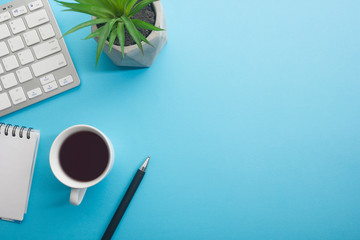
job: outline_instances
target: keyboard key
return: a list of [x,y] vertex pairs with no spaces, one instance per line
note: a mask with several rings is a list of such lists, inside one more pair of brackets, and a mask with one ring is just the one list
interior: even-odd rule
[[1,14],[0,15],[0,23],[8,20],[12,17],[11,16],[9,12],[5,12]]
[[24,48],[25,46],[20,36],[15,36],[17,37],[14,37],[8,40],[8,43],[11,50],[13,52],[17,51]]
[[36,88],[34,89],[33,89],[27,92],[27,94],[29,98],[30,99],[34,98],[38,96],[42,95],[42,92],[40,88]]
[[23,87],[18,87],[9,91],[9,94],[14,105],[16,105],[25,101],[26,101],[26,97],[22,88]]
[[19,64],[15,56],[13,55],[10,56],[5,58],[4,57],[2,61],[3,61],[4,66],[6,70],[6,71],[10,71],[17,68],[18,66],[19,68]]
[[37,1],[35,1],[28,4],[29,10],[32,11],[33,11],[42,7],[43,7],[43,3],[39,0]]
[[13,34],[15,34],[25,31],[26,29],[25,25],[22,19],[20,18],[14,20],[9,22],[11,30],[12,30]]
[[22,65],[24,65],[30,63],[34,61],[34,58],[32,54],[30,49],[27,49],[18,53],[18,57]]
[[17,81],[15,77],[14,73],[10,73],[6,75],[0,77],[0,79],[5,89],[7,89],[17,85]]
[[30,67],[27,67],[20,69],[16,71],[16,74],[21,84],[22,83],[23,83],[32,79],[33,77],[31,72],[29,68]]
[[28,12],[27,11],[27,10],[25,6],[21,6],[21,7],[16,8],[12,10],[12,12],[15,18],[16,17],[22,15]]
[[55,79],[55,78],[53,74],[48,74],[50,75],[47,75],[41,78],[40,79],[41,84],[44,85],[49,83],[56,80]]
[[67,65],[67,63],[62,53],[55,55],[43,60],[37,62],[31,65],[35,77],[38,77],[45,74],[55,70],[63,67]]
[[43,9],[32,13],[25,16],[25,19],[27,23],[29,28],[32,28],[40,25],[45,23],[49,21],[48,15],[47,14],[45,10],[46,9]]
[[8,108],[11,107],[11,103],[8,96],[7,97],[7,93],[3,93],[1,94],[0,95],[0,111]]
[[49,24],[42,26],[38,28],[39,31],[42,39],[45,40],[46,40],[55,36],[55,33],[52,26],[50,25],[52,24]]
[[1,26],[0,24],[0,40],[4,39],[10,36],[11,35],[9,30],[6,24],[2,24]]
[[54,39],[50,40],[41,44],[34,46],[33,50],[37,59],[40,59],[55,53],[61,51],[61,48],[59,44],[57,39]]
[[48,84],[44,85],[43,84],[43,88],[45,92],[49,92],[54,90],[58,88],[58,86],[56,82],[57,81],[54,81]]
[[[0,63],[0,74],[4,73],[4,71]],[[0,92],[2,90],[0,85]]]
[[10,53],[9,52],[9,51],[7,47],[5,42],[0,42],[0,57],[2,57]]
[[25,41],[27,45],[27,46],[31,46],[32,45],[40,42],[39,36],[38,35],[36,31],[34,30],[32,30],[23,34]]
[[59,79],[59,82],[60,86],[64,86],[69,84],[73,82],[73,78],[70,74],[69,76],[67,76],[63,78]]

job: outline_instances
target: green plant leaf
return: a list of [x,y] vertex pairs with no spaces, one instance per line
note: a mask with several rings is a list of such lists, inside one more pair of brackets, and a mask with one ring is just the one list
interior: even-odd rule
[[157,0],[144,0],[136,4],[130,12],[128,16],[129,17],[133,16],[135,14],[143,8],[148,5],[152,3],[152,2],[159,1]]
[[147,40],[148,39],[144,37],[146,36],[144,36],[138,31],[139,36],[141,40],[145,42],[147,44],[153,47],[155,47]]
[[124,24],[123,22],[119,22],[117,26],[117,34],[120,44],[123,57],[124,59],[125,57],[124,51],[125,39],[125,31]]
[[113,30],[112,28],[109,39],[109,52],[110,54],[115,40],[116,38],[117,31],[116,27],[114,28],[113,26]]
[[158,31],[162,31],[165,30],[154,26],[153,25],[143,21],[137,19],[133,19],[131,20],[137,28],[147,29],[148,30]]
[[147,40],[148,39],[144,37],[146,36],[143,36],[140,32],[140,30],[139,32],[137,28],[136,31],[141,41],[143,41],[149,45],[153,47],[155,47]]
[[126,0],[116,0],[118,6],[121,12],[124,13],[125,9]]
[[63,37],[78,30],[83,28],[86,27],[93,25],[104,23],[109,21],[109,19],[105,19],[101,18],[102,19],[94,19],[80,24],[72,28],[68,31],[61,37]]
[[103,50],[106,40],[107,39],[114,24],[119,19],[113,19],[111,20],[105,24],[105,25],[102,29],[100,36],[99,36],[97,49],[96,56],[96,62],[95,66],[97,66],[98,61]]
[[126,8],[126,7],[131,0],[123,0],[124,7]]
[[102,32],[104,26],[100,27],[102,28],[99,28],[95,31],[91,33],[84,39],[82,40],[88,40],[88,39],[100,36],[100,35]]
[[81,4],[94,5],[103,5],[97,0],[73,0]]
[[110,4],[112,9],[114,9],[115,12],[117,17],[120,17],[122,15],[123,11],[122,7],[121,9],[120,7],[117,3],[116,0],[108,0],[109,4]]
[[141,42],[141,40],[138,34],[138,31],[132,21],[128,18],[124,16],[121,17],[121,18],[124,22],[125,26],[127,29],[129,33],[134,40],[136,44],[137,44],[140,49],[142,53],[143,54],[144,54],[143,49]]
[[125,7],[128,1],[129,0],[121,0],[122,7],[123,5]]
[[95,0],[97,1],[105,7],[109,9],[113,8],[112,7],[111,2],[110,4],[108,0]]
[[108,9],[104,7],[100,7],[99,5],[93,5],[83,4],[69,3],[56,0],[59,3],[68,8],[67,11],[74,11],[84,13],[95,16],[99,18],[114,18],[115,16],[115,14],[111,11]]
[[129,0],[127,3],[125,13],[127,15],[129,15],[131,10],[134,6],[136,4],[137,0]]
[[100,12],[94,12],[90,13],[91,11],[92,10],[86,11],[85,11],[77,9],[72,9],[73,8],[69,9],[65,9],[62,11],[66,12],[69,11],[82,13],[94,16],[98,18],[113,18],[113,16],[111,16],[108,14],[104,14]]

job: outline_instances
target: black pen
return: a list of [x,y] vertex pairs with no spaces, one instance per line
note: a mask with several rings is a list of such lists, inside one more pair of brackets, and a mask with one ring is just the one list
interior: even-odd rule
[[102,238],[102,240],[107,240],[111,239],[128,206],[144,176],[150,157],[149,155],[147,158],[138,170],[128,188],[122,200],[113,217]]

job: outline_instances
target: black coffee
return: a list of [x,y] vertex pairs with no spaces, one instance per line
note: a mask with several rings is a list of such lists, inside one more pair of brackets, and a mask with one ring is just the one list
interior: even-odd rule
[[106,144],[102,138],[96,134],[88,131],[83,131],[72,134],[68,137],[61,146],[59,154],[60,164],[64,172],[70,177],[76,180],[81,181],[90,181],[95,179],[101,175],[105,170],[108,164],[109,158],[109,152],[108,148]]

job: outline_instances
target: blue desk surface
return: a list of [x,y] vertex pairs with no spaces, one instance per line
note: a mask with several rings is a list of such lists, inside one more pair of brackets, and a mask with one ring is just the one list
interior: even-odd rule
[[[27,214],[22,224],[0,222],[0,239],[100,239],[136,170],[148,154],[152,155],[148,171],[115,234],[117,239],[360,239],[360,43],[360,2],[355,0],[281,1],[207,1],[203,0],[180,2],[162,0],[167,19],[169,41],[152,67],[147,69],[118,69],[103,53],[97,69],[94,68],[96,42],[92,40],[80,40],[89,34],[89,27],[65,38],[82,81],[81,86],[71,91],[2,118],[2,122],[31,126],[42,131]],[[76,207],[69,204],[69,190],[54,177],[50,169],[48,155],[53,140],[63,129],[76,124],[91,124],[106,133],[115,146],[116,157],[113,169],[105,180],[88,190],[82,204]],[[87,15],[65,12],[54,2],[50,2],[63,33],[78,22],[88,20]]]

